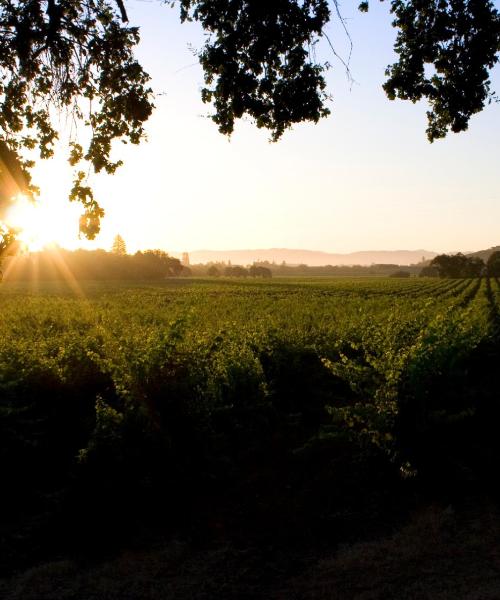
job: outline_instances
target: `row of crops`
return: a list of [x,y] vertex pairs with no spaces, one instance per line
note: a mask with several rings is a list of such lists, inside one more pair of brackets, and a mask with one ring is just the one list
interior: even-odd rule
[[157,285],[53,284],[3,285],[0,289],[0,460],[4,483],[2,538],[14,549],[8,523],[27,523],[19,544],[43,536],[40,528],[49,527],[65,539],[92,539],[107,532],[112,538],[148,516],[167,522],[211,521],[216,511],[273,512],[274,502],[293,511],[330,513],[346,503],[352,506],[354,490],[377,482],[467,480],[481,477],[497,464],[495,433],[500,285],[496,279],[453,280],[413,279],[318,279],[263,282],[180,280]]

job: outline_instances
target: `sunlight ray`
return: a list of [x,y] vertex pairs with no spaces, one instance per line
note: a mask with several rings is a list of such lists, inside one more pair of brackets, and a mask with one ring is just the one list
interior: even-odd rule
[[64,280],[67,284],[73,291],[75,295],[81,298],[85,298],[85,294],[82,289],[74,275],[66,263],[58,248],[54,248],[49,252],[47,252],[47,255],[61,274]]
[[10,275],[13,271],[15,268],[16,264],[19,260],[19,255],[14,255],[16,256],[11,257],[9,261],[6,266],[5,270],[3,273],[3,280],[6,281],[8,280]]

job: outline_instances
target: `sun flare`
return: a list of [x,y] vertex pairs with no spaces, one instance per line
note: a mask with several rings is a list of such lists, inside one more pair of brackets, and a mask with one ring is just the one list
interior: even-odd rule
[[63,246],[73,243],[77,236],[77,218],[73,211],[63,210],[60,205],[48,201],[38,200],[33,201],[21,194],[16,199],[6,216],[5,223],[17,231],[17,238],[25,251],[35,252],[46,248],[60,245]]

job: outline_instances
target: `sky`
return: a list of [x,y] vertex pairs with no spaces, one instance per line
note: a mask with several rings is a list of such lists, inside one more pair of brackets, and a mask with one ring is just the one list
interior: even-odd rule
[[[351,70],[356,83],[350,85],[343,67],[326,44],[321,44],[317,55],[333,65],[327,76],[332,115],[318,124],[301,124],[285,134],[279,143],[269,143],[269,134],[247,122],[239,122],[231,139],[222,136],[209,118],[210,108],[199,100],[204,77],[192,50],[203,45],[203,34],[197,24],[180,24],[178,10],[155,0],[127,0],[130,24],[140,26],[142,39],[136,55],[152,79],[157,109],[147,125],[148,141],[138,146],[118,146],[116,156],[126,162],[115,175],[91,177],[95,193],[106,212],[100,236],[92,243],[77,239],[79,208],[66,202],[72,174],[63,155],[42,163],[37,172],[47,221],[58,224],[58,241],[62,246],[110,249],[114,236],[119,233],[125,240],[129,252],[153,247],[175,252],[203,249],[298,248],[338,252],[365,250],[425,249],[440,252],[478,250],[500,244],[500,171],[498,167],[498,142],[500,130],[500,104],[493,104],[471,119],[468,131],[430,144],[425,137],[426,105],[388,100],[381,87],[386,66],[395,60],[392,47],[395,36],[387,3],[371,2],[368,15],[356,11],[357,1],[345,4],[342,9],[353,44]],[[337,22],[328,26],[328,34],[340,56],[348,56],[348,40]],[[500,88],[499,68],[492,73],[493,89]]]

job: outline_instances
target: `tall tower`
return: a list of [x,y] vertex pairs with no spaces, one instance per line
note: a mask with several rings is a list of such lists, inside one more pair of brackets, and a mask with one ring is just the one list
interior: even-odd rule
[[183,252],[182,255],[181,262],[182,266],[187,267],[190,265],[189,256],[188,252]]

